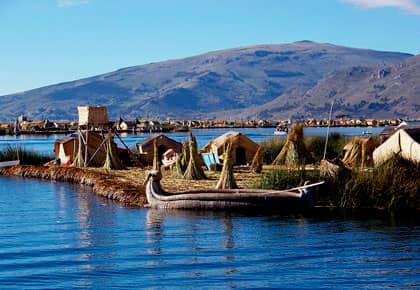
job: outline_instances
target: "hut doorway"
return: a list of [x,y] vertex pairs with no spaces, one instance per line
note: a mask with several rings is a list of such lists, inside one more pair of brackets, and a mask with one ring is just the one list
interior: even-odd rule
[[241,165],[245,165],[247,163],[246,156],[246,151],[243,147],[239,146],[236,149],[236,164]]
[[163,145],[159,145],[158,148],[158,156],[159,160],[161,160],[163,155],[168,149],[167,147]]

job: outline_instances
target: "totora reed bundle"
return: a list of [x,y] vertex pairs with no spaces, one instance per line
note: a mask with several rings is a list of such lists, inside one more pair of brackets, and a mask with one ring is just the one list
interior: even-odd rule
[[184,178],[190,180],[194,180],[207,179],[207,178],[202,167],[202,161],[200,155],[198,154],[197,147],[197,143],[195,138],[192,134],[192,133],[191,129],[189,133],[190,139],[190,156],[187,168],[184,174]]
[[259,173],[261,173],[262,170],[263,158],[261,147],[262,146],[260,146],[254,156],[250,167],[252,172]]
[[85,166],[84,155],[81,132],[79,130],[78,133],[78,150],[74,160],[72,164],[74,167],[78,167],[80,168]]
[[111,170],[118,170],[125,169],[125,168],[118,156],[116,146],[113,140],[113,136],[111,131],[108,131],[108,134],[107,139],[105,144],[106,148],[106,157],[105,162],[103,167],[106,169]]
[[153,162],[152,169],[160,171],[160,167],[159,154],[158,150],[157,141],[158,140],[154,139],[153,144]]
[[298,166],[312,161],[311,155],[306,148],[304,143],[303,130],[303,126],[300,124],[295,124],[292,128],[288,135],[287,140],[285,144],[280,152],[272,164],[275,165],[279,165]]
[[187,140],[184,140],[183,143],[183,149],[181,154],[178,154],[176,161],[176,173],[177,177],[182,178],[183,178],[185,172],[188,166],[190,153],[189,154],[190,149],[189,148],[189,144]]
[[219,180],[216,186],[216,189],[234,189],[238,188],[238,187],[235,180],[233,172],[232,153],[232,143],[229,141],[226,148],[225,153],[223,167]]

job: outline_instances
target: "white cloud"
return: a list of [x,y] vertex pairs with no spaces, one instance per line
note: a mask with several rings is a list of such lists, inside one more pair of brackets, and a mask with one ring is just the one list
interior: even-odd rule
[[416,3],[419,1],[413,0],[341,0],[342,2],[346,2],[362,8],[369,8],[392,7],[396,7],[401,9],[409,13],[413,14],[420,15],[420,6]]
[[57,0],[57,6],[61,8],[71,7],[74,6],[78,6],[86,4],[90,3],[89,2],[89,0]]

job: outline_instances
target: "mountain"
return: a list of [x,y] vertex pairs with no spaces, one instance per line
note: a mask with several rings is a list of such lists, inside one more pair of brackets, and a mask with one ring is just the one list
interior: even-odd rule
[[393,118],[420,117],[420,54],[409,58],[402,62],[393,65],[377,67],[355,66],[338,70],[328,74],[319,81],[317,85],[307,90],[303,89],[288,91],[267,104],[239,112],[240,116],[244,118],[257,115],[267,118],[289,118],[310,117],[327,117],[332,99],[334,103],[334,111],[337,116],[342,114],[354,117],[365,118],[369,117],[382,118]]
[[0,97],[2,105],[0,111],[3,120],[11,120],[22,114],[34,119],[77,119],[77,105],[107,105],[111,119],[121,116],[125,118],[157,117],[182,119],[219,116],[225,119],[237,117],[230,115],[220,115],[220,112],[245,111],[250,108],[256,107],[269,103],[280,96],[287,97],[290,91],[299,91],[313,87],[324,77],[331,72],[351,66],[375,66],[400,62],[412,55],[402,53],[384,52],[317,43],[308,41],[302,41],[288,44],[260,45],[216,51],[192,57],[124,68],[113,72],[78,80],[44,87],[20,93]]

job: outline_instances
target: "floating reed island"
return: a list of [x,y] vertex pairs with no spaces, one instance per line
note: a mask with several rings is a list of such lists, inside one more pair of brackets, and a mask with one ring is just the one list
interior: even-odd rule
[[[336,135],[330,136],[330,142],[325,146],[325,139],[318,137],[304,138],[302,124],[296,124],[289,132],[287,139],[273,139],[257,144],[242,134],[232,131],[212,140],[201,149],[197,148],[195,137],[190,133],[189,143],[185,140],[184,144],[172,140],[162,135],[153,136],[137,146],[138,152],[134,152],[129,148],[117,148],[113,138],[119,138],[118,133],[109,131],[107,136],[91,133],[88,128],[82,129],[62,140],[57,140],[54,146],[55,160],[46,165],[19,166],[4,168],[0,167],[0,175],[17,176],[90,185],[96,194],[132,206],[145,206],[147,202],[145,183],[147,172],[151,168],[162,173],[163,178],[159,183],[166,192],[176,194],[180,192],[215,192],[215,190],[230,192],[233,188],[269,191],[278,190],[286,191],[291,188],[300,187],[307,181],[317,183],[322,180],[326,181],[316,197],[317,205],[344,208],[376,208],[392,210],[420,210],[420,128],[398,128],[379,144],[378,138],[371,138],[347,140],[342,136]],[[21,164],[35,164],[45,159],[20,151]],[[9,148],[0,155],[0,161],[13,160],[13,149]],[[104,126],[97,122],[96,126]],[[86,120],[90,121],[88,114]]]

